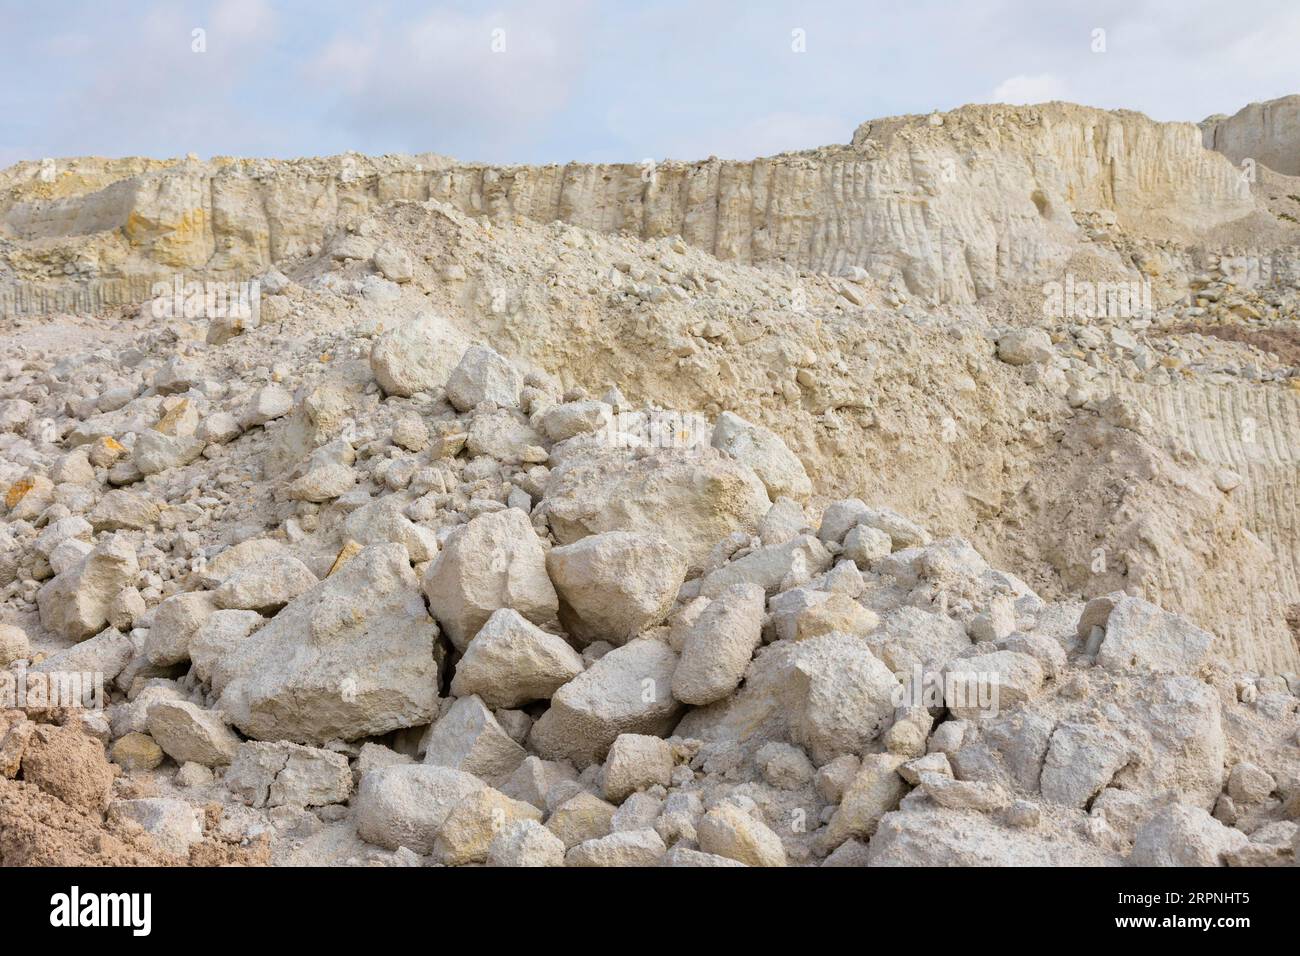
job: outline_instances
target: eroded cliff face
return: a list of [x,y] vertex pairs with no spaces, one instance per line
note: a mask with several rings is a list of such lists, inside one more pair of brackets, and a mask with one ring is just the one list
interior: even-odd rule
[[855,267],[932,305],[970,303],[1008,284],[1042,281],[1083,245],[1080,221],[1098,215],[1150,240],[1187,239],[1256,209],[1248,184],[1225,157],[1203,148],[1195,125],[1154,122],[1141,115],[1052,103],[1039,107],[970,106],[940,116],[895,118],[862,125],[849,144],[745,162],[710,160],[636,165],[484,166],[431,155],[369,158],[349,155],[316,160],[109,161],[93,159],[21,164],[0,175],[1,262],[8,289],[2,309],[24,312],[58,305],[60,296],[107,305],[144,298],[152,282],[177,271],[243,279],[284,260],[311,255],[340,227],[391,200],[439,200],[498,222],[516,216],[649,239],[675,235],[721,259],[835,273]]
[[[987,106],[865,123],[847,144],[746,162],[487,167],[437,157],[42,161],[0,171],[0,673],[102,675],[107,713],[82,721],[74,707],[0,711],[0,863],[649,865],[1286,864],[1300,851],[1300,527],[1300,181],[1261,164],[1248,177],[1191,125],[1051,103],[1033,109]],[[188,301],[188,282],[254,278],[232,311],[229,286]],[[1116,312],[1115,285],[1138,292]]]
[[1218,115],[1210,117],[1200,123],[1204,146],[1222,153],[1238,165],[1250,159],[1277,172],[1292,176],[1300,175],[1300,95],[1291,95],[1264,102],[1249,104],[1230,117]]
[[[1046,593],[1065,600],[1128,589],[1188,615],[1217,634],[1236,665],[1275,674],[1300,667],[1286,615],[1300,600],[1292,459],[1300,369],[1247,345],[1212,347],[1187,325],[1246,323],[1246,332],[1295,322],[1300,273],[1295,180],[1269,172],[1252,182],[1223,155],[1203,148],[1194,125],[1155,123],[1138,114],[1055,104],[1030,108],[982,106],[863,124],[848,144],[754,161],[490,168],[435,156],[274,160],[79,160],[23,164],[0,172],[0,313],[48,317],[64,311],[96,315],[147,300],[154,282],[267,275],[263,321],[290,331],[365,321],[396,326],[432,309],[463,344],[480,340],[569,384],[614,382],[634,399],[713,414],[742,408],[779,434],[806,466],[819,500],[855,495],[924,520],[935,533],[963,535]],[[1043,314],[1042,283],[1071,273],[1082,279],[1151,282],[1156,314],[1092,319]],[[1053,345],[1024,365],[1001,362],[991,342],[1007,327],[1038,325]],[[21,480],[29,464],[16,453],[3,480]],[[241,330],[227,327],[210,339],[216,354]],[[21,427],[43,440],[36,413]],[[1111,408],[1114,395],[1145,414]],[[1264,456],[1238,437],[1247,426]],[[259,347],[249,361],[275,361]]]

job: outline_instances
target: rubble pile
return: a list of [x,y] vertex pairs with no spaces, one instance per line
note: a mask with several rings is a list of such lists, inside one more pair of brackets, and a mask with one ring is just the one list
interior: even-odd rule
[[[7,523],[44,632],[71,643],[45,654],[15,625],[4,630],[5,662],[14,672],[102,674],[106,710],[8,711],[3,736],[5,790],[42,791],[127,834],[148,834],[158,855],[183,858],[217,841],[245,849],[262,840],[275,862],[538,865],[1273,864],[1293,861],[1300,808],[1300,685],[1295,676],[1243,676],[1216,656],[1213,634],[1123,591],[1082,602],[1045,600],[1016,575],[992,569],[966,540],[933,537],[905,515],[852,498],[810,507],[811,478],[777,434],[730,411],[711,423],[569,388],[479,345],[466,348],[440,383],[426,375],[441,341],[429,316],[378,336],[363,364],[377,380],[421,382],[409,395],[379,393],[356,428],[321,440],[261,491],[290,514],[274,535],[239,524],[240,469],[284,453],[348,388],[320,386],[298,397],[272,381],[218,412],[201,370],[165,361],[141,393],[105,415],[148,421],[124,443],[86,427],[43,480],[11,486]],[[226,530],[221,545],[201,544],[213,524]],[[199,451],[156,457],[161,447]]]
[[[727,168],[711,185],[717,223],[671,200],[672,184],[703,190],[700,169],[672,163],[614,219],[608,192],[633,188],[618,170],[553,211],[541,186],[583,172],[412,164],[403,159],[159,164],[82,160],[39,182],[24,163],[0,174],[0,309],[0,864],[659,866],[1045,865],[1294,865],[1300,824],[1300,548],[1294,525],[1300,275],[1300,180],[1265,169],[1247,186],[1193,127],[1056,104],[1022,109],[983,107],[863,125],[850,144]],[[113,181],[207,181],[213,233],[180,236],[167,207],[118,223]],[[1108,193],[1084,152],[1104,130],[1131,145],[1107,154],[1149,189]],[[751,219],[736,214],[740,173],[773,186],[772,207]],[[909,227],[880,177],[933,204],[933,223]],[[960,264],[925,230],[956,222]],[[131,200],[165,204],[191,191],[158,189]],[[819,230],[838,217],[859,223],[830,241]],[[796,229],[796,196],[807,198],[811,233]],[[1117,282],[1134,292],[1119,311],[1105,305]],[[135,294],[164,270],[178,281]]]

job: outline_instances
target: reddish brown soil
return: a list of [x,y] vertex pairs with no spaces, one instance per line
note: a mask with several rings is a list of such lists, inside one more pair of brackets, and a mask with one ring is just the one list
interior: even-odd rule
[[[0,745],[15,727],[23,732],[9,737],[9,750],[21,751],[15,780],[0,766],[0,866],[183,866],[266,865],[270,855],[269,842],[264,838],[246,847],[228,843],[210,835],[191,848],[187,859],[162,854],[139,825],[107,821],[104,810],[114,796],[128,799],[146,795],[128,781],[116,780],[116,768],[106,760],[102,743],[72,722],[65,726],[47,723],[32,726],[19,711],[0,713]],[[222,813],[219,804],[205,808],[205,832],[214,834]]]
[[1181,333],[1195,333],[1250,345],[1264,351],[1276,354],[1283,365],[1300,366],[1300,327],[1280,325],[1265,329],[1258,329],[1235,325],[1192,324],[1176,329]]

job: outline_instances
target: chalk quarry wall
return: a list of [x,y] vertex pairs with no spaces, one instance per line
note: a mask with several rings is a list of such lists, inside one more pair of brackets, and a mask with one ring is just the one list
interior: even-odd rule
[[972,302],[1005,284],[1038,280],[1064,262],[1082,241],[1075,214],[1103,212],[1136,234],[1185,236],[1246,215],[1255,207],[1248,185],[1223,155],[1202,148],[1200,131],[1190,123],[1157,123],[1140,114],[1051,103],[1040,107],[970,106],[948,113],[877,121],[859,127],[850,144],[744,162],[716,160],[612,165],[494,166],[458,163],[439,156],[365,158],[351,155],[317,160],[114,161],[83,159],[53,164],[23,163],[0,174],[0,309],[11,312],[140,301],[153,281],[180,272],[245,279],[284,259],[308,255],[342,224],[391,200],[441,200],[494,219],[518,216],[649,238],[674,235],[721,258],[833,273],[856,265],[932,304]]
[[1280,173],[1293,176],[1300,175],[1300,95],[1292,95],[1265,102],[1250,104],[1230,117],[1216,115],[1201,122],[1204,147],[1222,152],[1237,165],[1250,158]]

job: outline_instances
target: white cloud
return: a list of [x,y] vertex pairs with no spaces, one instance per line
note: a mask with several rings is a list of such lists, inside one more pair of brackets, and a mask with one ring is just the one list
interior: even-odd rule
[[451,153],[463,159],[483,158],[477,151],[494,153],[517,144],[546,126],[549,119],[570,103],[583,63],[580,54],[592,48],[579,42],[586,2],[572,0],[542,9],[524,6],[482,15],[452,10],[432,10],[413,23],[374,22],[363,35],[348,34],[335,37],[308,64],[304,74],[334,102],[327,115],[360,143],[376,140],[402,149]]
[[989,102],[1017,105],[1032,104],[1068,99],[1063,81],[1049,72],[1035,75],[1020,74],[1006,79],[996,87],[989,98]]
[[[79,34],[61,34],[51,40],[64,63],[87,68],[90,80],[75,84],[56,84],[48,78],[53,105],[41,120],[42,141],[34,144],[28,157],[98,154],[175,156],[191,151],[202,153],[235,152],[220,142],[226,131],[240,129],[247,135],[260,123],[235,101],[242,85],[276,39],[274,17],[264,0],[220,0],[209,17],[195,18],[179,8],[156,4],[112,25],[113,33],[94,36],[93,44],[82,44]],[[193,50],[191,31],[198,26],[206,30],[206,51]]]
[[46,55],[53,57],[81,57],[92,53],[95,45],[95,38],[87,33],[74,31],[59,33],[52,36],[43,44]]
[[[57,5],[0,0],[0,159],[93,154],[175,156],[183,153],[300,156],[335,152],[438,151],[471,161],[528,162],[718,156],[739,158],[847,141],[857,123],[874,118],[954,107],[983,99],[1017,103],[1063,99],[1100,107],[1137,109],[1159,119],[1192,120],[1298,90],[1293,52],[1300,43],[1300,13],[1295,0],[1235,0],[1232,17],[1224,17],[1214,0],[1090,0],[1086,15],[1031,0],[987,0],[959,6],[937,0],[881,5],[867,18],[851,0],[789,6],[732,1],[597,4],[589,0],[497,0],[492,6],[456,0],[284,3],[267,0],[142,0],[129,4],[66,0]],[[207,53],[192,53],[190,30],[206,28]],[[792,28],[807,29],[807,53],[790,50]],[[1091,51],[1091,30],[1107,29],[1106,53]],[[491,52],[491,30],[505,29],[506,52]]]
[[224,36],[236,42],[260,38],[272,32],[274,28],[275,17],[274,13],[265,0],[222,0],[214,7],[210,16],[212,31],[220,37]]

